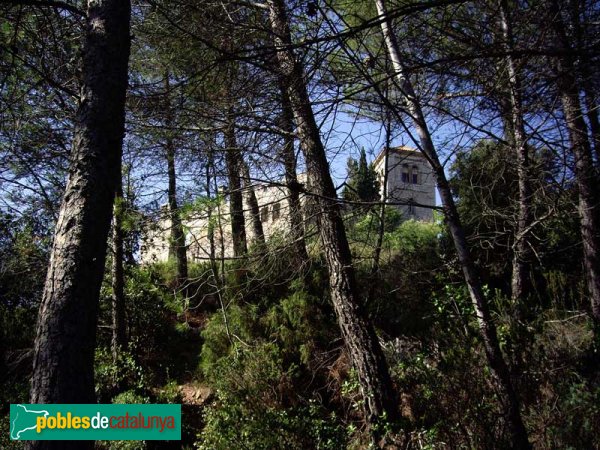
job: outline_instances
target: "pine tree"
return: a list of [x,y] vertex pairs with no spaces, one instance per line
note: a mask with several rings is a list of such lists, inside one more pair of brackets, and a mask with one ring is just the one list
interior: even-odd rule
[[358,162],[351,158],[348,161],[348,181],[343,192],[343,197],[345,201],[352,202],[352,206],[363,207],[369,208],[371,205],[362,205],[359,203],[372,203],[379,200],[379,183],[377,179],[377,174],[373,166],[367,163],[365,148],[362,148]]

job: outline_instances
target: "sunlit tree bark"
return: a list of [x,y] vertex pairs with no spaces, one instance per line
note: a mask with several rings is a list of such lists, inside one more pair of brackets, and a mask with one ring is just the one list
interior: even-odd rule
[[396,397],[391,381],[387,364],[373,328],[366,316],[359,299],[351,255],[337,199],[337,195],[329,171],[329,167],[317,124],[311,106],[304,78],[303,70],[291,50],[291,39],[286,9],[283,0],[268,0],[271,27],[277,49],[278,72],[285,82],[286,91],[296,124],[296,131],[306,162],[309,188],[316,198],[317,220],[321,242],[329,270],[329,278],[332,300],[344,341],[357,374],[364,401],[365,414],[368,424],[375,424],[384,416],[393,420],[398,416]]
[[[88,7],[82,57],[83,84],[73,139],[68,182],[63,196],[51,254],[51,259],[40,309],[36,333],[30,403],[95,403],[93,367],[100,286],[104,270],[105,258],[115,192],[121,175],[120,166],[124,126],[124,110],[130,42],[130,2],[126,0],[97,0],[88,2]],[[39,449],[91,449],[94,445],[93,441],[31,441],[27,447]]]

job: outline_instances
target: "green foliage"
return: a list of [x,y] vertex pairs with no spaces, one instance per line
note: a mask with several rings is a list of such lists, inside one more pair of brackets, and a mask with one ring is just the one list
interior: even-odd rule
[[215,378],[212,372],[222,359],[228,360],[234,357],[247,346],[246,342],[266,341],[276,344],[280,355],[289,366],[308,365],[314,356],[313,351],[327,346],[330,339],[336,336],[335,328],[325,326],[334,324],[329,310],[323,308],[322,301],[303,290],[297,290],[278,301],[268,301],[264,297],[262,311],[258,304],[230,305],[225,312],[219,311],[212,315],[202,333],[203,341],[200,369],[209,380]]
[[320,327],[330,320],[318,306],[318,299],[303,291],[296,291],[268,310],[261,320],[262,324],[266,326],[268,340],[276,340],[282,348],[284,355],[289,360],[299,359],[302,364],[309,364],[313,356],[314,347],[327,341],[332,335],[331,331]]
[[[358,220],[354,223],[350,232],[355,238],[359,238],[363,241],[367,241],[374,242],[380,225],[380,214],[372,210],[365,214],[362,218]],[[397,208],[388,206],[385,210],[384,221],[384,232],[389,234],[397,230],[402,222],[402,214]]]
[[[416,259],[429,261],[439,260],[440,246],[440,239],[442,235],[442,229],[437,222],[424,222],[412,220],[403,221],[401,212],[396,207],[387,207],[384,216],[384,231],[382,243],[382,255],[384,263],[390,263],[392,258],[400,257],[406,259]],[[348,235],[350,240],[353,252],[359,260],[371,257],[378,240],[380,221],[380,214],[372,209],[358,220],[349,225]]]
[[284,363],[288,356],[276,343],[263,342],[253,346],[239,345],[229,357],[220,359],[207,370],[212,384],[217,390],[217,399],[208,409],[205,414],[206,426],[199,438],[198,448],[204,449],[253,448],[340,448],[344,441],[343,429],[334,415],[328,411],[314,399],[297,399],[302,403],[293,405],[285,405],[294,395],[293,382],[300,377],[299,366],[293,363]]
[[[386,345],[386,354],[392,368],[392,376],[400,391],[402,414],[409,422],[407,432],[408,448],[444,448],[450,443],[458,447],[479,448],[504,448],[507,444],[506,424],[500,419],[499,400],[495,394],[495,382],[486,363],[486,357],[476,332],[477,324],[466,288],[461,284],[451,284],[439,289],[432,301],[434,306],[425,332],[415,336],[400,336]],[[485,291],[492,304],[500,341],[509,361],[513,361],[515,382],[522,399],[525,421],[537,448],[596,448],[600,443],[594,431],[598,424],[598,397],[600,387],[596,376],[589,373],[596,367],[587,360],[592,338],[588,320],[584,315],[557,309],[541,310],[536,319],[528,324],[528,347],[517,352],[514,344],[519,342],[521,324],[514,320],[511,302],[497,292]]]
[[[517,227],[518,195],[518,178],[514,152],[502,142],[490,140],[481,140],[472,147],[459,153],[452,165],[450,183],[457,198],[457,205],[463,225],[471,245],[472,253],[478,265],[484,282],[494,289],[498,288],[508,295],[510,291],[510,276],[512,268],[512,248]],[[545,271],[560,271],[578,276],[577,269],[572,266],[572,261],[581,258],[578,245],[580,232],[575,206],[576,194],[570,187],[556,190],[551,181],[556,176],[556,165],[550,152],[545,149],[530,148],[531,167],[529,175],[532,193],[531,213],[534,218],[550,215],[534,227],[528,237],[536,255]],[[542,300],[547,299],[544,276],[540,268],[534,268],[533,280],[538,296]]]
[[600,418],[600,387],[594,387],[588,382],[574,377],[566,380],[559,380],[555,388],[559,395],[559,403],[557,407],[557,415],[546,431],[549,445],[558,446],[565,449],[588,448],[595,448],[598,444],[598,426]]
[[437,256],[441,231],[439,224],[432,222],[422,222],[413,220],[409,220],[404,222],[389,235],[390,245],[395,249],[412,257],[421,259],[424,258],[429,259]]
[[364,290],[373,289],[371,304],[367,305],[370,315],[376,326],[392,336],[403,334],[426,333],[433,311],[432,294],[443,286],[447,270],[444,259],[441,254],[442,229],[439,224],[408,220],[397,225],[401,214],[394,208],[389,208],[386,212],[386,228],[383,238],[380,259],[381,265],[375,286],[371,285],[372,258],[376,241],[376,233],[374,228],[378,226],[378,220],[373,213],[369,213],[351,229],[352,249],[358,261],[363,259],[365,263],[357,264],[359,279]]
[[[190,262],[187,292],[182,292],[174,261],[134,268],[142,216],[133,206],[136,195],[126,188],[126,200],[116,202],[115,213],[122,215],[127,258],[125,295],[128,346],[113,359],[110,349],[110,282],[103,283],[95,367],[98,399],[118,403],[181,402],[180,384],[200,384],[215,396],[183,406],[205,412],[203,424],[185,416],[184,433],[193,436],[198,448],[366,448],[359,379],[348,360],[333,311],[323,250],[313,230],[306,231],[311,259],[301,267],[284,233],[273,233],[265,246],[251,246],[247,256],[215,267]],[[451,153],[471,133],[434,137],[450,155],[453,193],[486,290],[502,351],[507,355],[530,437],[537,448],[599,448],[600,386],[597,354],[593,354],[588,300],[581,271],[581,240],[568,135],[556,105],[555,70],[539,70],[559,54],[519,59],[524,111],[533,133],[528,142],[547,142],[550,149],[532,149],[533,216],[540,221],[531,232],[536,298],[528,300],[526,317],[515,314],[522,305],[507,298],[517,214],[518,178],[511,140],[486,140]],[[181,200],[179,210],[184,223],[226,204],[225,194],[204,198],[203,174],[221,183],[223,144],[219,131],[231,120],[253,176],[280,172],[280,129],[257,140],[252,136],[273,127],[281,112],[280,93],[272,75],[272,52],[250,51],[272,47],[264,10],[227,2],[158,2],[132,16],[131,94],[128,104],[128,135],[124,146],[126,187],[141,186],[137,199],[157,203],[163,194],[154,165],[167,140],[177,148],[177,169]],[[400,397],[404,441],[396,448],[506,448],[508,435],[497,392],[478,334],[472,305],[443,224],[404,221],[396,208],[388,208],[382,225],[378,209],[366,205],[379,199],[377,177],[362,148],[358,160],[350,160],[343,198],[353,206],[347,219],[360,299],[383,344]],[[0,71],[2,75],[0,158],[2,162],[0,232],[0,449],[20,446],[8,441],[8,405],[28,398],[33,334],[47,266],[53,227],[63,189],[80,84],[81,34],[84,21],[62,8],[39,9],[41,2],[12,2],[0,8]],[[391,24],[417,98],[436,107],[441,134],[474,125],[478,135],[498,131],[510,103],[502,57],[487,65],[469,55],[499,48],[500,32],[495,1],[423,5],[407,0],[388,1]],[[287,2],[294,48],[315,93],[338,92],[346,114],[389,122],[389,137],[395,142],[406,142],[408,137],[387,106],[405,110],[379,31],[374,2],[339,0],[332,2]],[[588,2],[567,2],[554,17],[567,21],[567,39],[584,43],[597,44],[598,7],[590,11]],[[521,2],[511,14],[516,48],[555,38],[555,31],[539,32],[544,4]],[[372,126],[332,127],[331,142],[339,141],[336,128],[351,140]],[[139,449],[154,446],[141,442],[102,442],[100,448]],[[585,80],[586,52],[578,52],[576,79]],[[320,99],[328,122],[341,124],[335,110],[323,105]],[[373,260],[381,228],[383,232],[378,267]],[[387,433],[392,429],[384,419],[379,428]],[[214,214],[207,228],[213,231],[218,219]],[[380,89],[390,102],[383,102],[373,87]],[[310,167],[311,161],[299,159],[299,167]]]
[[114,397],[112,401],[113,404],[150,404],[150,398],[146,396],[139,395],[135,390],[128,390],[121,393]]
[[[304,283],[298,283],[295,290],[285,297],[266,299],[254,305],[230,305],[225,312],[216,312],[209,320],[202,334],[204,341],[200,368],[206,379],[217,392],[217,399],[208,409],[205,416],[206,427],[199,436],[198,448],[340,448],[345,439],[339,419],[316,398],[313,390],[327,377],[317,365],[336,334],[332,316],[322,308],[320,300],[301,289]],[[306,382],[311,379],[315,386]]]
[[[98,441],[96,445],[101,449],[112,450],[143,450],[149,447],[145,441]],[[135,391],[131,390],[120,393],[112,399],[112,404],[146,404],[150,403],[150,399],[141,395]]]
[[[400,389],[401,409],[404,417],[408,422],[410,448],[419,448],[420,443],[426,441],[429,448],[443,448],[450,442],[460,447],[477,448],[503,448],[504,436],[503,423],[498,421],[499,414],[498,401],[488,384],[491,380],[483,350],[472,331],[458,318],[445,317],[446,313],[457,314],[450,307],[434,315],[427,328],[427,334],[416,337],[399,337],[385,349],[392,368],[393,378]],[[442,303],[461,302],[460,298],[448,299]]]
[[218,193],[215,197],[210,198],[204,197],[197,197],[194,201],[185,203],[179,207],[180,218],[184,221],[188,219],[196,217],[200,215],[204,216],[207,211],[215,211],[215,215],[213,216],[213,220],[216,220],[216,208],[223,205],[225,200],[222,193]]
[[[375,202],[379,200],[379,184],[377,179],[377,175],[372,164],[370,165],[367,164],[365,149],[361,147],[360,157],[358,162],[350,158],[348,161],[348,171],[347,176],[348,180],[344,189],[343,194],[344,200],[351,202]],[[368,209],[368,206],[358,205],[353,206],[364,209]]]
[[24,443],[14,441],[10,440],[10,419],[9,415],[10,409],[10,404],[21,403],[27,402],[29,397],[29,380],[25,374],[28,373],[29,367],[22,369],[17,372],[3,375],[0,386],[0,449],[19,449],[24,448]]
[[172,380],[160,389],[157,394],[157,403],[173,404],[182,403],[182,398],[181,393],[178,385],[176,381]]
[[202,373],[210,378],[211,371],[221,358],[225,357],[229,357],[230,353],[235,350],[234,335],[237,342],[244,342],[250,339],[253,334],[251,328],[255,324],[257,319],[256,308],[249,305],[245,309],[237,305],[232,305],[224,312],[219,312],[214,314],[207,323],[205,328],[202,332],[203,342],[200,367]]
[[[199,335],[187,322],[186,303],[182,297],[175,294],[169,287],[176,274],[173,263],[167,262],[144,267],[128,267],[125,288],[125,298],[129,352],[136,356],[137,363],[146,370],[157,376],[157,381],[165,381],[170,377],[176,377],[187,371],[194,371],[199,354]],[[111,291],[109,285],[104,283],[101,307],[101,321],[111,324]],[[102,333],[99,340],[102,345],[110,347],[111,333]],[[203,271],[192,264],[189,272],[193,276]]]
[[18,220],[8,215],[4,216],[0,215],[0,298],[3,306],[19,306],[32,309],[36,307],[42,292],[48,258],[50,239],[40,228],[33,218]]
[[445,285],[441,293],[434,293],[432,300],[433,305],[435,309],[435,315],[438,320],[443,321],[450,321],[457,322],[462,324],[469,325],[471,321],[475,319],[474,311],[470,296],[467,288],[463,283],[456,285]]
[[583,280],[580,273],[575,273],[559,270],[549,270],[543,274],[545,282],[546,292],[546,300],[551,307],[567,310],[576,308],[581,299],[585,299],[585,288]]
[[[205,415],[206,426],[201,435],[198,447],[202,449],[253,448],[339,448],[343,441],[343,434],[336,418],[314,399],[305,400],[297,397],[293,388],[294,381],[300,376],[298,365],[285,363],[286,355],[276,343],[264,342],[251,347],[240,345],[229,358],[223,358],[210,368],[209,375],[213,385],[217,390],[217,399],[208,409]],[[286,405],[291,399],[292,405]]]
[[527,354],[527,369],[530,376],[522,378],[524,398],[529,405],[526,421],[527,426],[536,432],[538,439],[538,445],[541,449],[564,448],[574,449],[585,448],[598,448],[600,441],[597,431],[600,420],[600,386],[597,375],[597,365],[589,351],[592,341],[592,334],[589,318],[584,315],[558,309],[549,309],[542,312],[531,325],[534,331],[531,339],[530,350]]
[[360,386],[357,373],[355,369],[351,368],[349,371],[348,376],[342,383],[340,387],[340,394],[350,403],[350,407],[356,411],[360,411],[364,404],[364,400],[362,397],[360,390]]
[[[29,397],[29,382],[32,361],[31,357],[38,307],[42,292],[48,255],[48,238],[38,227],[33,219],[29,220],[26,216],[20,219],[0,213],[0,415],[4,427],[4,415],[8,416],[9,404],[26,402]],[[0,448],[4,448],[4,441],[0,437]],[[8,417],[6,417],[6,422],[8,431]],[[8,432],[2,435],[8,437]]]
[[102,403],[118,397],[117,392],[127,391],[131,393],[142,394],[147,392],[148,388],[148,381],[146,377],[144,369],[135,361],[135,357],[130,353],[123,351],[118,352],[116,362],[113,358],[113,355],[109,349],[101,348],[97,348],[95,358],[95,372],[96,394]]
[[324,449],[337,449],[345,447],[346,439],[344,431],[335,417],[316,402],[309,402],[308,406],[289,408],[281,410],[267,407],[255,408],[249,403],[232,402],[229,398],[218,397],[217,404],[207,410],[205,415],[206,427],[200,435],[196,448],[200,450],[226,450],[232,448],[263,449],[303,449],[307,448]]

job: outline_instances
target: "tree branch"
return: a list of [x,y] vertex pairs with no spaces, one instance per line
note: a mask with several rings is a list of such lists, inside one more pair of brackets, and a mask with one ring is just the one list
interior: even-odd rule
[[70,12],[78,16],[83,18],[88,17],[86,13],[75,6],[65,2],[57,0],[6,0],[6,3],[11,4],[17,6],[27,6],[48,7],[60,9]]

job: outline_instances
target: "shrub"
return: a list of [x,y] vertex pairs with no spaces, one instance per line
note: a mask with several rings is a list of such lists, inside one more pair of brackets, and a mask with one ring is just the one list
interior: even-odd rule
[[[148,448],[146,441],[132,441],[125,440],[121,441],[96,441],[96,448],[108,450],[144,450]],[[134,391],[126,391],[117,395],[112,402],[114,404],[146,404],[150,403],[150,399],[148,397],[144,397],[138,394]]]
[[249,401],[245,404],[220,395],[217,402],[207,410],[205,416],[206,426],[202,433],[198,435],[199,440],[195,447],[200,450],[227,450],[231,448],[260,449],[303,449],[307,448],[324,449],[334,449],[345,448],[347,441],[344,429],[333,413],[330,413],[315,401],[305,406],[281,409],[267,407],[247,408],[253,404]]
[[341,422],[314,393],[318,389],[324,390],[326,374],[322,364],[316,364],[337,335],[333,318],[321,306],[321,300],[302,290],[303,283],[292,283],[293,292],[282,298],[264,296],[258,304],[232,304],[225,312],[217,312],[210,318],[202,335],[204,342],[201,357],[201,372],[216,392],[216,400],[205,412],[205,428],[199,436],[198,448],[341,448],[345,439]]
[[106,402],[118,397],[118,392],[135,392],[140,395],[145,394],[148,390],[148,383],[144,370],[136,361],[133,355],[123,350],[117,354],[117,361],[113,360],[112,352],[108,349],[99,347],[96,351],[95,362],[95,372],[96,394],[100,402]]

